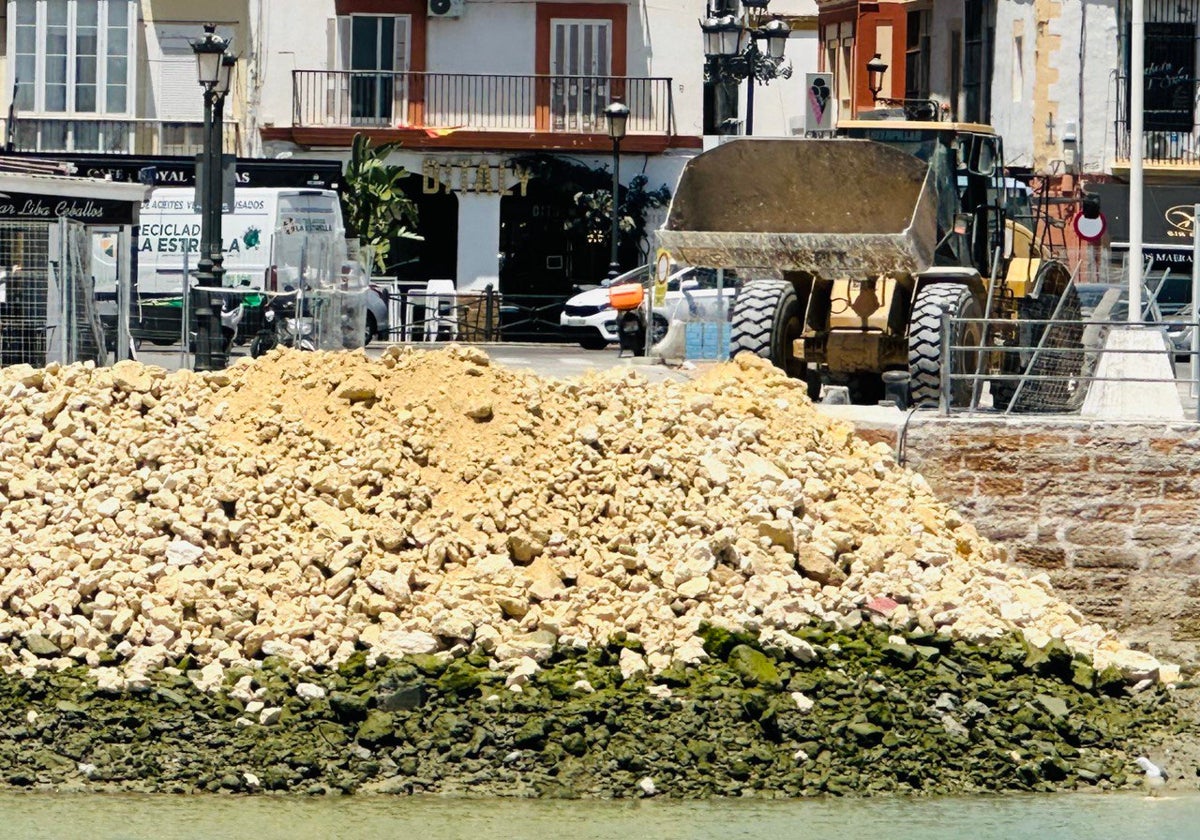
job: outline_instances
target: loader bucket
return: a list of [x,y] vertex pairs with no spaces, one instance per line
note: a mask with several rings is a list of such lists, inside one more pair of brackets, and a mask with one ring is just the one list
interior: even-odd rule
[[932,264],[938,229],[936,189],[927,163],[897,148],[873,141],[842,139],[743,139],[725,143],[690,160],[685,166],[664,227],[659,232],[659,245],[687,264],[724,268],[763,266],[809,273],[829,279],[920,271]]

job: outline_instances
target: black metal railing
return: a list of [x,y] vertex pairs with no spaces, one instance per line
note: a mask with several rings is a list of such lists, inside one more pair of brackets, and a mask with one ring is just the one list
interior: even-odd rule
[[481,342],[507,341],[557,343],[571,340],[559,322],[566,298],[562,295],[502,294],[489,285],[479,292],[460,292],[450,301],[432,300],[423,285],[398,283],[375,286],[388,304],[387,340],[394,342],[434,342],[438,341]]
[[[162,121],[153,119],[75,116],[28,116],[19,114],[13,120],[10,133],[8,119],[0,119],[1,143],[11,142],[13,152],[65,152],[187,156],[199,153],[203,145],[201,122]],[[241,153],[241,136],[237,121],[225,121],[223,129],[224,150],[230,153]]]
[[299,127],[364,128],[430,128],[496,131],[607,133],[603,109],[618,95],[631,110],[626,130],[632,134],[674,134],[672,89],[670,78],[593,76],[509,75],[445,73],[297,70],[293,72],[293,125]]
[[[1186,88],[1179,99],[1188,106],[1167,110],[1150,107],[1151,102],[1143,110],[1143,161],[1150,164],[1200,165],[1200,122],[1195,103],[1200,92],[1200,81],[1190,78],[1180,83]],[[1115,135],[1115,158],[1120,161],[1129,161],[1132,152],[1129,118],[1129,88],[1127,76],[1115,75],[1116,96]]]

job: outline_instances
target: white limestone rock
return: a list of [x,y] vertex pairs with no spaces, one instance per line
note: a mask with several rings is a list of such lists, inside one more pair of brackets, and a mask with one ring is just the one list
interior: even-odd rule
[[326,690],[321,686],[306,682],[301,682],[296,685],[295,692],[297,696],[307,702],[311,702],[315,700],[322,699],[326,696]]
[[628,680],[638,675],[648,672],[649,667],[645,659],[642,655],[631,649],[627,648],[622,648],[619,658],[619,669],[623,679]]

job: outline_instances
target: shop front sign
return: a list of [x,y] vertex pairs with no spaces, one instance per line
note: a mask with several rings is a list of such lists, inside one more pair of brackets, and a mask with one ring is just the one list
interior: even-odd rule
[[491,164],[486,161],[450,161],[434,158],[425,158],[422,162],[422,190],[424,194],[448,193],[452,192],[526,196],[529,182],[533,176],[529,170],[518,166],[513,167]]
[[0,218],[7,220],[51,221],[60,218],[68,218],[88,224],[132,224],[134,204],[128,201],[91,198],[76,198],[36,194],[24,194],[4,191],[0,196]]

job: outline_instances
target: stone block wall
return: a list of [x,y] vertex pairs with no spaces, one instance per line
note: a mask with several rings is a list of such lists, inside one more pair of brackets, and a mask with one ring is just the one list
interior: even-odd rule
[[[1017,419],[959,419],[916,414],[903,434],[903,463],[924,475],[941,499],[956,506],[984,535],[1010,548],[1014,561],[1027,567],[1048,572],[1059,592],[1089,617],[1121,631],[1123,637],[1179,664],[1200,667],[1200,427],[1192,425],[1110,423],[1025,417]],[[900,426],[858,424],[861,436],[899,445]]]

